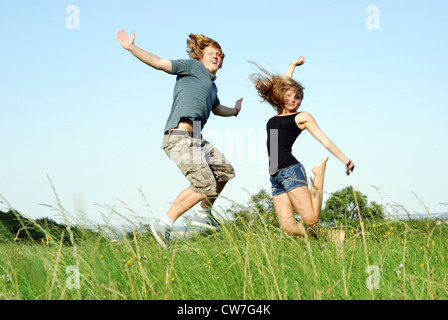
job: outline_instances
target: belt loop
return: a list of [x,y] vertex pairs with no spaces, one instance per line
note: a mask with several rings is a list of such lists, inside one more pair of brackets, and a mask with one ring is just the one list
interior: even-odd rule
[[175,131],[175,129],[170,129],[166,131],[165,134],[166,135],[170,137],[171,136],[173,131]]

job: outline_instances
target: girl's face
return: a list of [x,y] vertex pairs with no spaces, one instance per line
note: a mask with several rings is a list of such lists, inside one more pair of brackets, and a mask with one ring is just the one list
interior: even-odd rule
[[283,113],[291,113],[296,111],[300,106],[302,101],[303,95],[303,93],[295,88],[291,88],[286,91],[286,92],[284,96],[284,106]]
[[206,48],[205,48],[203,56],[199,61],[203,62],[204,65],[214,76],[220,67],[221,67],[223,59],[222,58],[222,51],[217,48],[210,46]]

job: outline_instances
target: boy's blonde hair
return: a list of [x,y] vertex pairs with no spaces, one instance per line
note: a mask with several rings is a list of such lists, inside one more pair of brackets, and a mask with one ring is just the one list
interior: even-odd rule
[[220,50],[221,52],[221,57],[223,61],[225,56],[225,55],[222,51],[221,47],[218,42],[201,34],[191,34],[189,35],[189,39],[187,39],[187,52],[190,58],[194,59],[199,60],[203,57],[205,48],[210,46]]
[[284,106],[284,98],[286,91],[292,88],[296,90],[298,93],[302,93],[302,100],[304,92],[303,93],[304,88],[301,83],[298,82],[290,77],[283,75],[272,75],[268,72],[256,64],[252,62],[254,64],[265,74],[255,73],[250,76],[251,81],[254,83],[259,96],[261,97],[263,102],[266,101],[280,114]]

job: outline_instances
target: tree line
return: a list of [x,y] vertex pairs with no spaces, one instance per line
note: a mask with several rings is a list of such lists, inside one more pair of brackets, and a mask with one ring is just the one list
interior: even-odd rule
[[[29,241],[38,241],[48,243],[51,239],[58,242],[61,241],[68,243],[82,239],[88,233],[92,234],[94,231],[58,223],[50,218],[30,219],[25,217],[20,213],[11,209],[6,212],[0,211],[0,241],[22,240]],[[352,187],[348,186],[341,190],[334,192],[326,202],[324,207],[321,212],[321,222],[327,222],[340,221],[344,223],[348,221],[357,221],[360,217],[363,219],[384,219],[384,214],[383,207],[375,202],[368,202],[367,196],[358,191],[353,191]],[[253,221],[263,221],[275,226],[279,226],[277,220],[271,195],[265,189],[261,189],[255,194],[251,195],[249,203],[243,204],[235,203],[228,209],[226,213],[231,216],[234,223]]]
[[30,219],[24,216],[15,210],[10,209],[6,212],[0,211],[0,242],[10,241],[13,239],[14,241],[21,240],[35,242],[37,241],[47,243],[51,240],[67,243],[81,239],[85,231],[76,226],[68,226],[64,224],[61,224],[49,218]]

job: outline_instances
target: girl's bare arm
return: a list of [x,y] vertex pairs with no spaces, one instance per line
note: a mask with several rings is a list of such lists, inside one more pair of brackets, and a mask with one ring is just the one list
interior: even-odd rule
[[300,58],[290,63],[286,72],[285,75],[291,78],[292,78],[296,66],[299,66],[305,63],[305,59],[302,55]]
[[316,122],[312,115],[307,112],[300,112],[295,118],[296,123],[299,129],[303,130],[307,129],[311,134],[315,138],[329,151],[337,158],[343,162],[346,166],[346,170],[347,176],[354,168],[354,163],[337,147],[335,143],[330,140],[319,127]]

